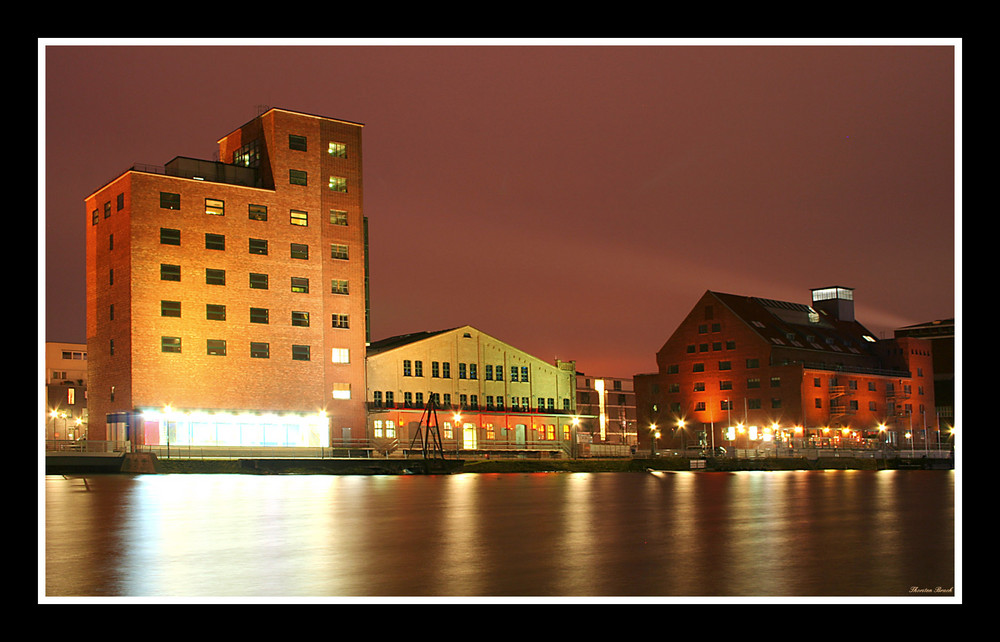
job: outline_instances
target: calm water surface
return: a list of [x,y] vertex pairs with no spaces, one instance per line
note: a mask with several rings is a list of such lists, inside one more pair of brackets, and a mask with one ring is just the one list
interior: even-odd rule
[[921,596],[954,597],[955,571],[954,471],[791,471],[773,472],[464,474],[443,476],[344,476],[162,475],[46,476],[44,491],[45,526],[44,595],[209,598],[254,597],[511,596]]

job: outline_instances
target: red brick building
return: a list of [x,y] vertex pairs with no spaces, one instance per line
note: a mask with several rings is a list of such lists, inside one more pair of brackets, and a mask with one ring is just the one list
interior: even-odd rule
[[365,348],[367,337],[366,220],[363,214],[361,124],[272,108],[218,141],[220,162],[177,157],[161,168],[134,166],[87,197],[87,326],[89,378],[90,439],[200,445],[328,445],[365,438]]
[[879,340],[854,318],[853,289],[835,287],[812,290],[812,305],[707,291],[657,354],[658,373],[635,376],[640,448],[648,449],[656,433],[658,450],[691,447],[759,448],[763,447],[860,446],[876,440],[907,446],[913,438],[918,448],[937,439],[931,345],[929,341],[910,338]]

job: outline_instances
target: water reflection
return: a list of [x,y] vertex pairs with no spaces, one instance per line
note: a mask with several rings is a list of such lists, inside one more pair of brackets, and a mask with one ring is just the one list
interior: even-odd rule
[[608,474],[579,473],[425,476],[114,475],[87,477],[46,476],[45,591],[47,596],[225,597],[535,596],[906,596],[912,587],[951,587],[954,582],[954,473],[941,471],[791,471],[787,472]]

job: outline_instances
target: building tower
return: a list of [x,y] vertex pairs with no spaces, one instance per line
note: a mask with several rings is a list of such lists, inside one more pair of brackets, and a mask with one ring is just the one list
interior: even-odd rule
[[361,124],[279,109],[270,109],[218,141],[220,162],[177,157],[161,168],[134,166],[87,197],[87,324],[89,380],[90,438],[146,444],[321,446],[355,443],[365,438],[366,254],[366,222],[363,215]]

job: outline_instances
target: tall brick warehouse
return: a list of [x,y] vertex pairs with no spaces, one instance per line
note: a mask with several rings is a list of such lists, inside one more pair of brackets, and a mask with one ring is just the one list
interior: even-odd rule
[[90,439],[129,440],[138,444],[324,446],[365,440],[365,349],[367,340],[366,221],[363,211],[361,124],[279,109],[271,109],[218,140],[220,162],[178,157],[161,167],[134,166],[87,197],[87,322]]

